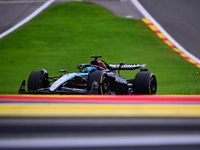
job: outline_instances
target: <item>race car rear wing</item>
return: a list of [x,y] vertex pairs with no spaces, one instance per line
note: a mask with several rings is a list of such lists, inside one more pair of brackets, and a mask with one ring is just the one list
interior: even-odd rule
[[109,64],[109,68],[110,67],[114,70],[133,70],[138,69],[147,71],[146,70],[148,69],[144,69],[146,65],[147,64],[125,64],[122,63],[118,64]]

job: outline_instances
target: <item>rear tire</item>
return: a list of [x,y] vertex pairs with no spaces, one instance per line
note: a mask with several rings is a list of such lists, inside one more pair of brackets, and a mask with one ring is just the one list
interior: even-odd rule
[[110,90],[110,82],[108,76],[105,72],[99,71],[95,71],[91,73],[88,78],[88,90],[93,94],[100,94],[104,95],[105,94],[109,94]]
[[49,86],[48,73],[44,73],[43,75],[43,71],[35,71],[31,72],[31,73],[28,79],[28,92],[34,91],[40,88],[45,88]]
[[155,75],[151,72],[147,72],[144,71],[137,73],[134,80],[133,86],[133,90],[134,94],[156,94],[157,88],[157,83]]

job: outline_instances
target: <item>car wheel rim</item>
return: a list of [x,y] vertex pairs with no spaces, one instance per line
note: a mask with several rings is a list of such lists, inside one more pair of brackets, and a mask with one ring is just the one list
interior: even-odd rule
[[107,78],[105,78],[104,83],[104,89],[105,93],[108,93],[109,91],[109,86],[110,86],[108,81]]
[[150,82],[151,86],[151,93],[154,94],[156,93],[157,86],[156,81],[154,77],[151,78],[151,84]]

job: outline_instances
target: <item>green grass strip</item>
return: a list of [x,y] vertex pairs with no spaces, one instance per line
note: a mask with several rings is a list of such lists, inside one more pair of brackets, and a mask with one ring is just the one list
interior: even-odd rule
[[[68,3],[57,4],[47,9],[27,24],[0,40],[0,79],[0,94],[16,94],[23,78],[27,80],[30,73],[34,70],[40,70],[40,68],[44,68],[48,71],[50,76],[59,75],[59,69],[64,69],[69,68],[69,71],[74,72],[79,71],[75,68],[77,64],[88,63],[92,60],[89,56],[94,55],[103,55],[102,59],[108,63],[117,63],[121,62],[126,63],[145,63],[150,72],[154,72],[157,78],[158,86],[157,94],[200,94],[200,76],[199,69],[181,57],[177,53],[173,51],[146,26],[141,20],[127,19],[118,17],[100,6],[89,2],[66,2]],[[121,71],[122,76],[126,78],[134,78],[138,70],[136,71]]]

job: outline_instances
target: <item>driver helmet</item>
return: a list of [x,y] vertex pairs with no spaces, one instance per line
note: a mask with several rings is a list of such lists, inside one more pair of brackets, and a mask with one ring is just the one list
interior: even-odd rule
[[106,68],[106,66],[104,62],[99,60],[95,60],[91,61],[91,64],[101,66],[99,67]]
[[88,73],[93,70],[97,70],[96,69],[95,67],[87,67],[86,72]]

